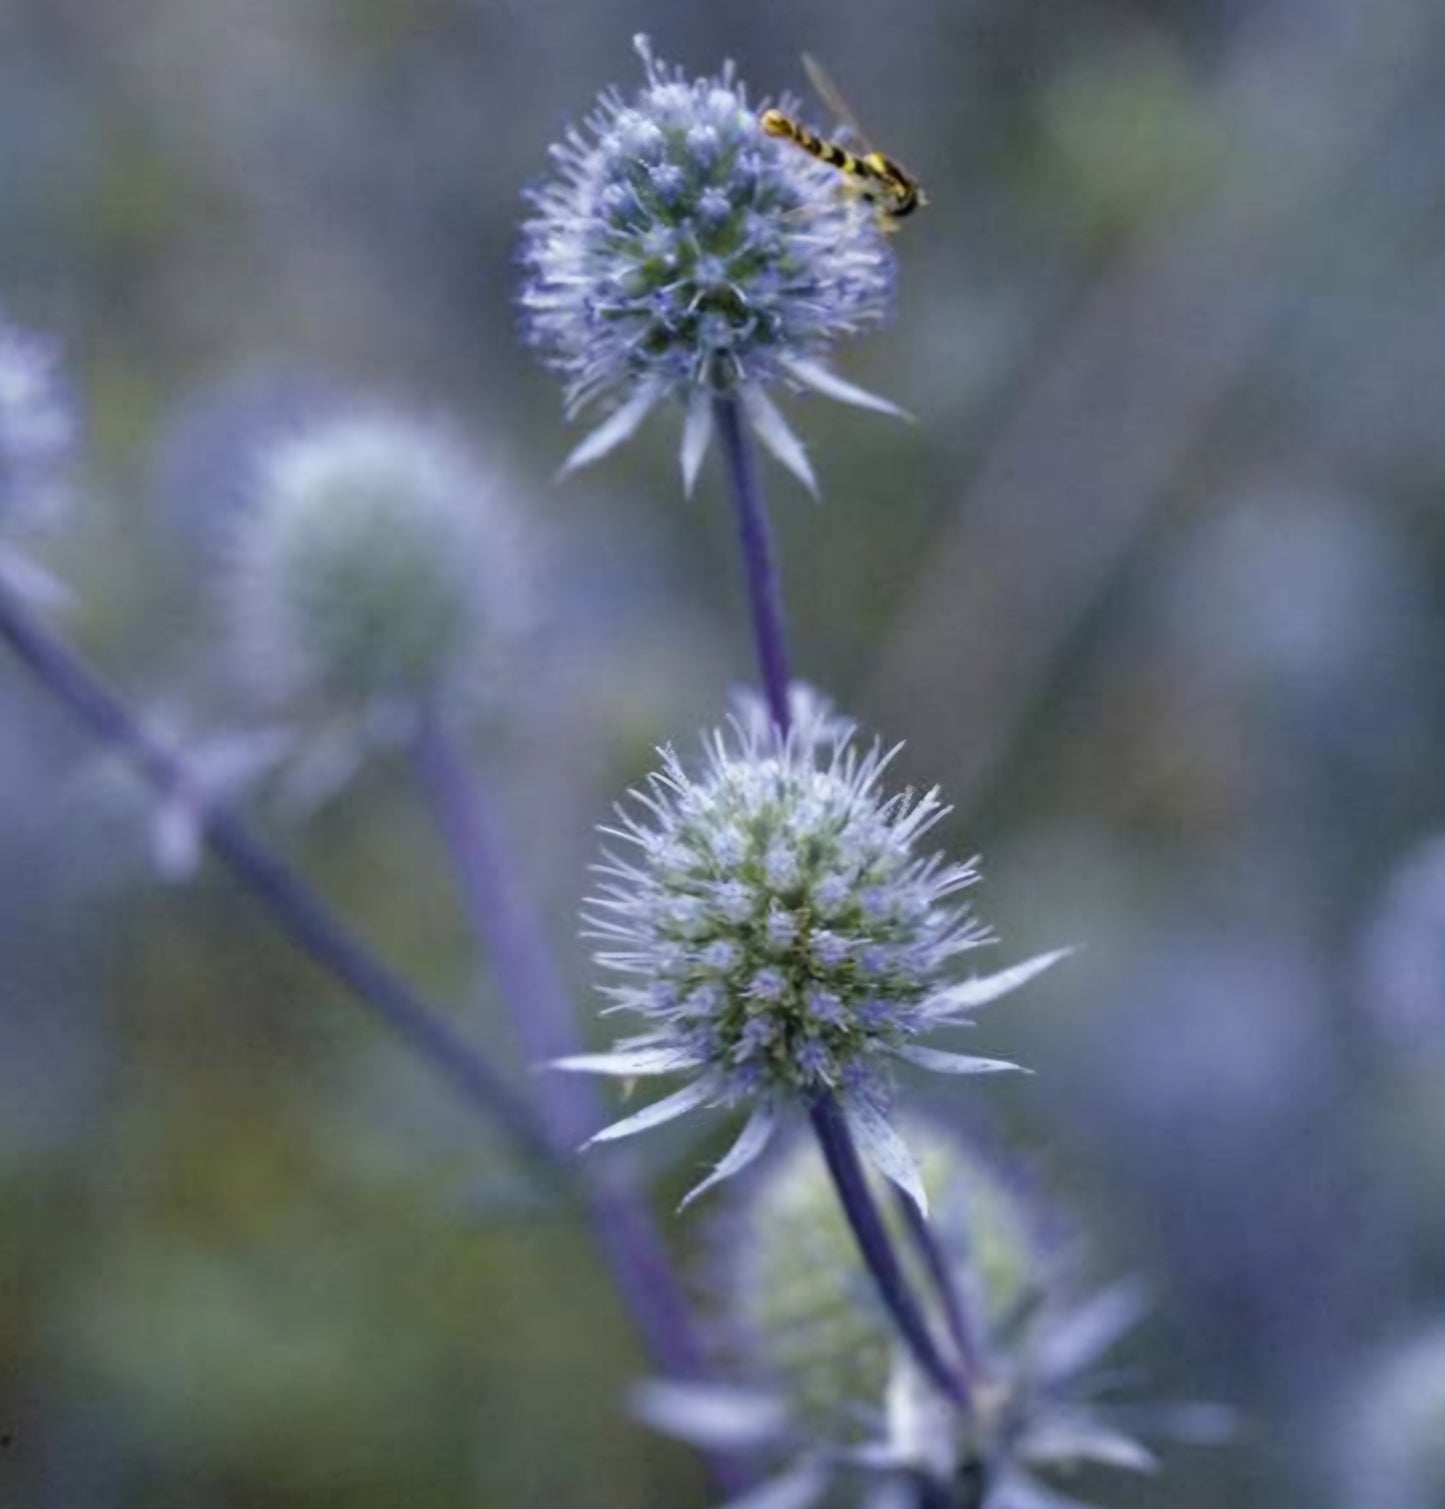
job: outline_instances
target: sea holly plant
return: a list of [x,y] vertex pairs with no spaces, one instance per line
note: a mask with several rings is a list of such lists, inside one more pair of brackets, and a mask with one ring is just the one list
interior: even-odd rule
[[440,708],[457,724],[471,722],[497,703],[533,613],[527,556],[502,483],[448,423],[372,403],[333,406],[247,447],[243,495],[224,550],[223,590],[228,658],[236,678],[267,717],[284,719],[293,732],[296,753],[286,778],[286,792],[302,810],[333,794],[369,755],[406,748]]
[[[931,1214],[930,1150],[904,1119],[915,1069],[964,1085],[1016,1065],[958,1049],[958,1028],[1059,961],[1060,950],[980,974],[972,959],[993,938],[966,904],[979,869],[931,851],[927,839],[949,812],[938,792],[892,788],[894,755],[793,679],[755,439],[814,490],[809,458],[773,399],[789,389],[898,413],[834,369],[838,342],[887,316],[896,268],[875,213],[827,166],[766,133],[733,68],[692,80],[638,41],[645,79],[635,94],[605,93],[590,119],[554,150],[556,177],[534,190],[522,245],[525,332],[565,380],[568,412],[605,411],[564,471],[612,452],[664,403],[682,409],[682,482],[690,492],[715,438],[737,522],[761,685],[692,760],[663,748],[660,766],[617,812],[586,917],[604,974],[604,1011],[631,1023],[609,1050],[587,1052],[546,936],[521,895],[504,815],[487,793],[475,707],[505,697],[503,670],[525,656],[515,589],[526,568],[471,452],[450,431],[371,404],[319,416],[258,447],[229,550],[229,650],[272,716],[305,743],[308,720],[340,721],[346,748],[312,789],[338,790],[350,763],[382,748],[402,756],[449,860],[458,899],[533,1074],[519,1090],[471,1038],[385,966],[245,818],[244,807],[291,748],[238,762],[152,728],[33,611],[49,595],[16,542],[51,508],[78,436],[52,347],[0,329],[0,636],[30,673],[142,779],[171,830],[178,877],[206,854],[228,867],[280,928],[498,1129],[524,1162],[574,1196],[665,1387],[650,1413],[707,1449],[719,1491],[751,1509],[812,1505],[847,1471],[864,1475],[874,1508],[1055,1509],[1066,1504],[1034,1470],[1077,1459],[1145,1467],[1149,1457],[1092,1406],[1085,1379],[1134,1313],[1120,1294],[1070,1309],[1046,1298],[1005,1313],[979,1292],[992,1215],[966,1200],[962,1222]],[[808,1124],[812,1177],[846,1242],[840,1303],[855,1307],[863,1329],[832,1327],[855,1351],[802,1360],[866,1386],[846,1407],[871,1413],[871,1430],[842,1429],[793,1388],[725,1393],[634,1165],[618,1152],[576,1158],[579,1143],[613,1144],[711,1106],[742,1114],[737,1140],[687,1198],[764,1175],[789,1121]],[[610,1124],[589,1077],[683,1082]],[[773,1299],[767,1254],[786,1222],[744,1235],[752,1301]],[[782,1458],[781,1472],[759,1488],[749,1457],[760,1446]],[[854,1370],[866,1351],[884,1365]]]
[[588,923],[607,944],[598,962],[627,979],[612,989],[611,1007],[641,1016],[647,1028],[605,1054],[565,1056],[557,1067],[624,1077],[685,1074],[689,1083],[603,1132],[603,1141],[662,1125],[704,1105],[746,1103],[750,1113],[738,1140],[701,1189],[742,1171],[765,1147],[781,1112],[792,1106],[809,1118],[877,1291],[928,1382],[958,1406],[968,1403],[971,1358],[931,1326],[864,1174],[860,1152],[903,1191],[909,1240],[926,1254],[928,1279],[946,1297],[951,1282],[910,1156],[891,1119],[890,1059],[956,1075],[1015,1067],[916,1041],[1029,979],[1060,957],[1053,953],[982,980],[957,978],[954,963],[985,936],[954,898],[976,878],[974,868],[915,853],[914,844],[944,813],[937,796],[882,795],[883,747],[859,750],[850,731],[795,719],[780,583],[752,434],[813,488],[812,469],[763,389],[783,379],[882,408],[820,362],[837,337],[884,315],[893,262],[874,217],[826,167],[765,133],[731,69],[691,82],[639,42],[647,83],[631,102],[606,94],[588,129],[555,150],[562,177],[533,195],[540,213],[525,226],[522,257],[532,276],[521,296],[531,337],[567,375],[573,406],[607,394],[614,414],[569,460],[576,467],[623,442],[664,395],[686,402],[682,469],[687,490],[716,429],[735,510],[767,716],[711,738],[704,774],[695,780],[671,751],[615,834],[638,853],[610,853]]

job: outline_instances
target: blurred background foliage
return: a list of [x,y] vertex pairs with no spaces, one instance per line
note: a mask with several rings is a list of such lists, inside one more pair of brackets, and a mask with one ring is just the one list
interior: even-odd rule
[[[512,703],[477,742],[505,802],[518,863],[584,1001],[590,974],[573,935],[594,823],[665,738],[685,743],[751,672],[728,517],[715,475],[683,506],[671,423],[559,488],[548,480],[570,444],[555,385],[516,340],[514,253],[523,187],[547,172],[547,146],[607,83],[636,84],[635,30],[698,73],[732,55],[757,94],[803,89],[799,53],[822,55],[885,147],[925,181],[933,203],[902,231],[899,318],[839,366],[916,414],[914,426],[799,401],[826,502],[770,477],[799,666],[851,713],[908,744],[901,768],[956,799],[947,845],[987,859],[981,906],[1015,957],[1076,940],[1085,951],[987,1024],[982,1051],[1024,1058],[1037,1078],[976,1091],[1074,1209],[1108,1269],[1143,1274],[1157,1305],[1140,1359],[1162,1396],[1226,1400],[1244,1419],[1233,1446],[1173,1452],[1159,1481],[1098,1487],[1111,1504],[1263,1509],[1377,1502],[1361,1417],[1392,1351],[1445,1320],[1445,764],[1445,13],[1431,0],[797,0],[796,4],[447,0],[0,0],[0,299],[11,318],[61,334],[84,394],[92,442],[82,514],[50,554],[81,600],[68,628],[144,706],[202,729],[247,717],[217,666],[216,560],[247,426],[321,389],[395,398],[455,416],[514,491],[544,567],[548,609]],[[0,656],[0,1503],[20,1509],[703,1503],[690,1457],[627,1420],[621,1398],[643,1361],[571,1211],[529,1185],[476,1123],[284,944],[220,872],[169,889],[154,878],[139,794]],[[404,771],[377,764],[304,827],[269,818],[273,833],[358,926],[505,1060],[511,1048]],[[711,1145],[662,1140],[661,1191],[682,1189]],[[703,1242],[704,1220],[673,1227],[680,1253]]]

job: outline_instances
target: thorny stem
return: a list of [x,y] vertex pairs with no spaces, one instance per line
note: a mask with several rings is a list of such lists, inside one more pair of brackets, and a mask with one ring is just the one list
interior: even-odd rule
[[783,737],[788,732],[790,674],[784,627],[780,574],[771,542],[766,505],[754,449],[744,429],[739,400],[730,394],[714,398],[714,413],[730,489],[735,505],[753,629],[764,692],[774,723]]
[[223,805],[207,801],[182,761],[157,741],[91,668],[0,589],[0,635],[29,671],[105,744],[115,749],[159,796],[184,798],[197,803],[200,832],[206,846],[266,908],[279,927],[300,949],[340,979],[350,992],[473,1105],[493,1120],[528,1159],[555,1164],[552,1146],[532,1111],[443,1017],[423,1002],[328,909],[306,882]]
[[838,1102],[826,1092],[813,1100],[809,1113],[826,1164],[862,1256],[885,1306],[922,1371],[944,1395],[961,1407],[967,1407],[968,1395],[963,1381],[941,1356],[918,1302],[908,1285],[881,1215],[866,1182],[860,1159]]
[[[545,1071],[550,1061],[580,1051],[573,1009],[533,910],[521,892],[489,794],[439,716],[426,720],[412,750],[414,765],[454,871],[472,930],[485,954],[523,1055],[538,1069],[537,1088],[545,1127],[559,1160],[570,1161],[580,1143],[602,1123],[602,1103],[589,1080]],[[693,1322],[681,1293],[663,1239],[627,1165],[615,1161],[595,1178],[582,1181],[582,1199],[625,1301],[657,1364],[677,1378],[699,1377],[705,1369]]]

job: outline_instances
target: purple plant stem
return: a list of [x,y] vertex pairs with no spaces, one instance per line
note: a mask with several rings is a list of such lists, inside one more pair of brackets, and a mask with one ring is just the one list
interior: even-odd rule
[[971,1394],[981,1372],[981,1359],[968,1315],[960,1295],[953,1269],[932,1225],[906,1193],[894,1187],[894,1200],[914,1244],[922,1258],[943,1307],[945,1321],[957,1352],[964,1380]]
[[[277,925],[300,949],[342,981],[359,1000],[470,1103],[494,1121],[527,1158],[555,1164],[554,1150],[532,1111],[440,1014],[425,1004],[329,910],[305,881],[222,804],[199,802],[198,820],[205,845],[266,908]],[[182,762],[146,731],[134,714],[85,662],[4,592],[0,590],[0,637],[34,676],[104,743],[117,751],[158,795],[194,797],[199,789]]]
[[[744,429],[738,399],[720,395],[714,402],[714,415],[736,512],[756,648],[768,706],[780,738],[786,738],[791,725],[788,691],[790,679],[782,606],[780,577],[771,545],[766,506],[754,450]],[[966,1406],[968,1389],[939,1353],[866,1182],[852,1138],[836,1099],[824,1094],[811,1105],[810,1116],[832,1178],[861,1253],[885,1305],[921,1368],[947,1396]],[[935,1283],[948,1283],[947,1265],[922,1214],[913,1209],[911,1226]],[[956,1324],[948,1293],[943,1298],[951,1332]],[[958,1335],[968,1336],[958,1309]]]
[[[413,747],[414,764],[454,870],[471,927],[484,953],[522,1052],[538,1071],[537,1093],[558,1159],[571,1161],[579,1144],[602,1124],[604,1110],[600,1096],[589,1080],[547,1070],[550,1061],[581,1051],[571,999],[556,970],[536,913],[520,890],[506,839],[485,787],[440,716],[426,720]],[[615,1156],[580,1181],[581,1197],[599,1245],[654,1362],[673,1378],[701,1378],[707,1372],[696,1329],[664,1242],[631,1167]],[[709,1462],[728,1492],[746,1485],[739,1463],[716,1452]]]
[[831,1094],[818,1095],[809,1108],[810,1118],[827,1166],[861,1254],[885,1306],[920,1368],[944,1395],[962,1407],[968,1406],[969,1396],[961,1377],[941,1356],[923,1313],[909,1286],[880,1213],[867,1184],[863,1169],[840,1106]]
[[736,513],[752,623],[763,687],[772,718],[781,735],[786,735],[790,722],[788,693],[791,680],[784,626],[780,574],[772,545],[766,507],[755,451],[745,431],[738,398],[722,394],[714,399],[714,416]]

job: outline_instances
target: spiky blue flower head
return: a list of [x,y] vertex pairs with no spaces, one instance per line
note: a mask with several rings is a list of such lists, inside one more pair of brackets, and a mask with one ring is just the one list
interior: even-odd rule
[[525,224],[520,255],[529,275],[521,297],[527,335],[566,379],[569,416],[596,402],[610,407],[610,417],[571,453],[567,469],[593,461],[631,436],[651,410],[665,399],[680,400],[688,411],[681,454],[689,490],[708,444],[715,397],[734,394],[762,441],[811,487],[807,456],[764,390],[775,385],[805,387],[866,407],[897,413],[892,405],[847,383],[823,365],[836,340],[883,319],[891,306],[894,258],[869,206],[845,188],[836,171],[763,131],[730,62],[716,76],[693,79],[655,59],[644,37],[635,41],[646,69],[646,85],[629,99],[610,89],[585,124],[552,149],[558,176],[529,195],[537,214]]
[[446,426],[378,407],[324,413],[257,449],[230,546],[232,643],[242,670],[265,697],[288,707],[317,706],[351,713],[412,712],[474,687],[489,665],[495,666],[520,618],[516,539],[495,481]]
[[781,744],[763,717],[741,716],[706,740],[704,769],[694,777],[672,751],[608,834],[633,853],[607,852],[587,919],[601,966],[625,981],[606,989],[614,1010],[638,1015],[647,1029],[606,1053],[563,1060],[560,1067],[620,1076],[688,1075],[686,1087],[600,1133],[603,1140],[638,1132],[705,1105],[748,1104],[753,1112],[735,1147],[693,1195],[751,1162],[766,1143],[782,1110],[836,1095],[862,1152],[925,1207],[926,1198],[909,1153],[889,1121],[889,1065],[898,1061],[949,1074],[975,1074],[1016,1066],[921,1045],[920,1036],[961,1023],[972,1008],[1013,990],[1061,957],[1053,953],[989,976],[958,979],[960,959],[990,939],[959,898],[978,879],[976,866],[920,852],[920,840],[947,812],[936,792],[883,794],[883,780],[894,751],[858,743],[853,726],[817,703],[797,702],[798,718]]

